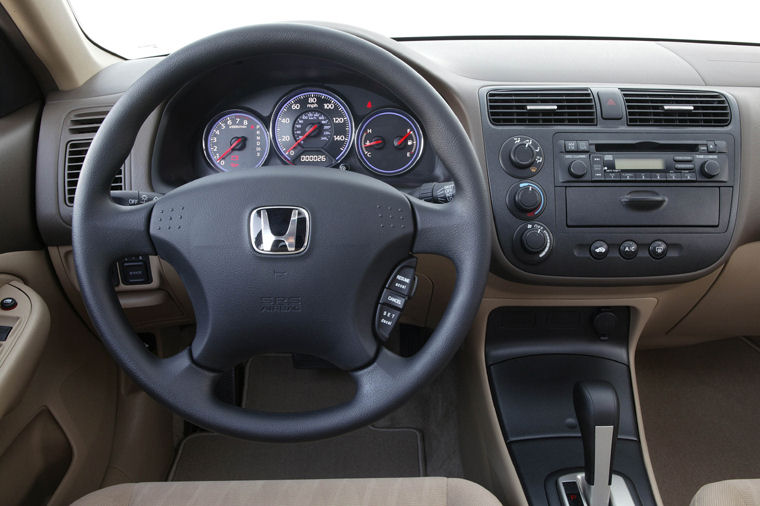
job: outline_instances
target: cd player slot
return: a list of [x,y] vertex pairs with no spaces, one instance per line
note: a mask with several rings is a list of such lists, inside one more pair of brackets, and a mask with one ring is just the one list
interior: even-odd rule
[[621,153],[659,152],[682,152],[695,153],[699,151],[699,143],[665,143],[650,141],[639,141],[641,142],[619,143],[621,142],[611,143],[594,143],[595,152]]

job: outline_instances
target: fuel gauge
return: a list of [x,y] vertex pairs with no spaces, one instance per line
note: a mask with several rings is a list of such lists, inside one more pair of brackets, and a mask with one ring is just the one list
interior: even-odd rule
[[359,128],[357,138],[357,150],[364,165],[370,170],[381,175],[393,176],[401,174],[411,169],[417,162],[422,154],[423,142],[422,132],[417,122],[408,114],[403,111],[395,109],[386,109],[374,113],[365,118]]

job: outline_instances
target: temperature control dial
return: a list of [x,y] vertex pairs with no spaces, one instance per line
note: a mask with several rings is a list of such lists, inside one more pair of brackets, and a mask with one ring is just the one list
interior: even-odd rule
[[500,163],[505,170],[512,175],[518,177],[531,177],[540,171],[544,163],[544,155],[543,150],[540,145],[536,140],[529,137],[520,136],[516,136],[507,140],[502,146],[500,153]]
[[522,224],[515,232],[513,240],[513,250],[518,259],[527,264],[537,264],[546,260],[551,253],[553,246],[553,237],[549,230],[543,223],[536,222]]
[[516,217],[527,220],[534,219],[542,213],[545,207],[546,199],[543,189],[537,184],[530,181],[520,181],[512,186],[507,193],[506,202],[507,206]]

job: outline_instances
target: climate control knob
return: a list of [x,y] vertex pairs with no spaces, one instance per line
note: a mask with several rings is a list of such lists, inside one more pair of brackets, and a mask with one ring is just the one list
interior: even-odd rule
[[718,161],[714,160],[707,160],[702,164],[701,169],[702,174],[706,177],[711,178],[715,177],[719,175],[721,171],[721,167]]
[[537,187],[531,184],[527,184],[518,188],[514,198],[515,206],[520,210],[527,213],[533,212],[541,207],[543,203],[543,197]]
[[587,174],[588,170],[588,165],[585,160],[579,160],[574,160],[569,166],[568,170],[571,176],[575,178],[582,178]]
[[552,251],[553,245],[553,239],[552,235],[546,226],[538,222],[532,222],[521,225],[515,232],[513,246],[513,250],[518,259],[525,263],[532,264],[537,264],[547,259]]
[[509,157],[512,164],[516,167],[524,169],[531,167],[535,163],[537,155],[537,150],[528,139],[514,145],[511,150]]
[[514,136],[505,141],[501,148],[499,155],[499,160],[502,168],[514,177],[522,178],[531,177],[540,171],[543,166],[544,160],[543,150],[539,143],[533,138],[522,136]]
[[545,249],[549,241],[546,233],[538,228],[532,228],[523,232],[521,240],[523,249],[530,254],[539,254]]

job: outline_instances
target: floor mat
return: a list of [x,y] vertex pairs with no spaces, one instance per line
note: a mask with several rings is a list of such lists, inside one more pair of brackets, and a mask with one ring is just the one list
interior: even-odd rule
[[637,353],[636,362],[638,383],[643,421],[654,472],[665,505],[687,505],[700,486],[709,482],[740,478],[760,478],[760,353],[756,347],[741,339],[731,339],[675,349],[649,350]]
[[169,481],[229,480],[319,479],[340,477],[345,478],[415,477],[424,475],[421,440],[417,431],[409,429],[386,429],[364,428],[335,438],[307,443],[264,443],[247,441],[209,433],[198,433],[184,440],[170,475]]
[[[182,444],[169,480],[273,479],[359,477],[437,476],[463,477],[457,434],[456,391],[456,371],[452,364],[433,382],[422,389],[400,408],[371,426],[339,437],[317,442],[280,444],[248,442],[215,434],[203,433],[190,436]],[[251,360],[247,366],[243,403],[246,408],[276,412],[289,412],[328,407],[350,399],[354,395],[355,386],[347,374],[332,369],[295,369],[289,356],[260,356]]]

